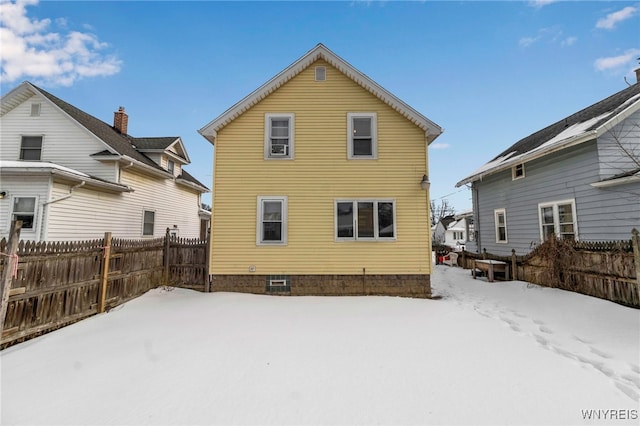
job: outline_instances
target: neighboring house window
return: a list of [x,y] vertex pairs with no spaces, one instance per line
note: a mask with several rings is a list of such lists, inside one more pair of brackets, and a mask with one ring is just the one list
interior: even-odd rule
[[475,234],[474,223],[473,218],[467,218],[466,221],[466,228],[467,236],[468,241],[475,241]]
[[173,160],[168,160],[167,163],[167,167],[168,171],[172,174],[174,174],[174,172],[175,164]]
[[322,66],[319,66],[315,67],[315,80],[318,81],[325,81],[326,79],[326,67]]
[[519,164],[513,167],[512,168],[512,180],[516,180],[525,177],[524,164]]
[[453,231],[453,239],[456,240],[462,240],[463,238],[463,232],[461,231]]
[[40,116],[41,108],[41,104],[39,103],[32,103],[31,106],[30,116],[35,117],[36,117]]
[[13,202],[12,221],[22,221],[22,229],[31,231],[35,230],[35,222],[37,201],[36,197],[14,197]]
[[348,125],[348,159],[377,159],[377,120],[376,113],[347,113]]
[[506,213],[505,209],[498,209],[494,211],[495,220],[495,224],[496,242],[499,243],[507,243],[507,232],[506,217]]
[[37,161],[41,161],[42,143],[42,136],[22,136],[20,152],[20,160]]
[[155,212],[148,210],[144,210],[143,215],[143,236],[153,236],[154,234]]
[[281,114],[265,114],[265,159],[289,159],[293,158],[294,136],[294,114],[288,113]]
[[338,200],[335,204],[335,235],[337,240],[395,240],[396,236],[395,209],[395,200]]
[[258,196],[257,233],[257,245],[282,245],[287,243],[287,196]]
[[575,208],[575,204],[574,200],[566,200],[566,201],[543,203],[539,204],[539,213],[541,240],[546,242],[553,234],[559,238],[569,240],[577,240],[577,225]]

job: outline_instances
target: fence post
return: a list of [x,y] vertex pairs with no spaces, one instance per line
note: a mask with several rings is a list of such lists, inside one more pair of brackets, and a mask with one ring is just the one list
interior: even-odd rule
[[110,262],[110,256],[111,248],[112,236],[111,232],[106,232],[104,238],[104,247],[103,245],[104,254],[102,263],[101,268],[101,278],[99,295],[98,306],[98,313],[103,313],[105,310],[108,279],[109,270]]
[[632,231],[632,242],[634,257],[635,268],[636,274],[636,282],[638,289],[637,289],[640,296],[640,241],[639,232],[635,227]]
[[210,253],[210,243],[211,239],[207,236],[205,247],[205,269],[204,280],[205,292],[211,292],[210,283],[210,273],[209,269]]
[[512,249],[511,263],[512,265],[511,267],[512,271],[511,275],[512,275],[511,279],[513,280],[517,280],[517,262],[516,253],[515,249]]
[[461,254],[462,256],[462,265],[463,269],[467,269],[466,258],[466,251],[467,250],[463,249]]
[[486,260],[487,258],[487,252],[486,248],[483,248],[483,251],[482,256],[483,260]]
[[169,270],[170,242],[170,229],[168,228],[166,229],[164,250],[163,265],[164,269],[163,276],[164,285],[169,285]]
[[7,248],[8,253],[5,254],[4,267],[2,274],[0,283],[2,288],[2,296],[0,305],[0,340],[4,329],[4,324],[8,306],[8,302],[11,285],[18,265],[18,259],[16,254],[18,247],[20,234],[22,225],[22,221],[12,221],[10,227],[9,242]]

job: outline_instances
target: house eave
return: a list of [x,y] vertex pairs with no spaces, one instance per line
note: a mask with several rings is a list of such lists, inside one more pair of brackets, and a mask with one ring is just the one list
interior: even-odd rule
[[104,181],[84,174],[74,173],[71,171],[60,170],[53,165],[50,167],[45,166],[37,167],[26,166],[22,167],[0,167],[0,174],[4,176],[32,176],[36,175],[47,176],[54,176],[59,179],[69,181],[76,183],[85,182],[87,188],[97,188],[113,192],[132,192],[133,190],[128,186],[116,183]]
[[207,193],[211,191],[209,189],[196,184],[187,180],[180,178],[176,178],[175,181],[178,184],[186,186],[196,190],[202,193]]
[[611,179],[592,183],[589,185],[596,188],[607,188],[615,186],[638,182],[640,182],[640,174],[635,174],[635,175],[623,177],[615,179]]
[[522,154],[512,157],[496,166],[482,171],[483,172],[474,174],[458,182],[455,186],[456,188],[477,181],[481,181],[485,177],[502,171],[507,170],[516,165],[532,161],[544,157],[548,155],[595,139],[599,136],[599,130],[593,130],[575,136],[568,139],[561,143],[553,145],[547,149],[539,150]]
[[442,128],[388,91],[331,51],[321,43],[312,49],[288,67],[228,109],[219,116],[200,129],[199,133],[213,144],[215,144],[216,133],[225,126],[307,68],[318,59],[322,59],[329,63],[366,90],[388,105],[425,132],[428,143],[432,142],[443,132]]

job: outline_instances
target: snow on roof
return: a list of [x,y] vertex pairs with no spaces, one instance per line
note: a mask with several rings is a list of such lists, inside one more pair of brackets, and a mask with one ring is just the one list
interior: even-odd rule
[[9,168],[22,168],[37,169],[54,169],[81,176],[86,177],[90,177],[88,174],[63,166],[54,163],[39,161],[8,161],[2,160],[0,163],[0,168],[4,169]]
[[583,136],[591,134],[596,135],[596,131],[586,131],[607,116],[610,114],[606,113],[568,127],[557,135],[539,146],[521,154],[517,155],[515,151],[509,153],[485,164],[474,172],[467,178],[456,185],[459,186],[485,174],[490,171],[492,172],[502,168],[522,162],[543,153],[551,151],[559,147],[564,144]]

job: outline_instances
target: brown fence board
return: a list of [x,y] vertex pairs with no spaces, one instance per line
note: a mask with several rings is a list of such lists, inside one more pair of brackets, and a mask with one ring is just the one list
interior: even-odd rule
[[638,251],[636,234],[634,229],[634,237],[627,241],[595,242],[561,242],[551,239],[538,247],[527,256],[515,256],[515,251],[512,257],[496,256],[485,252],[481,254],[466,252],[459,258],[464,268],[469,269],[473,268],[473,259],[485,258],[506,261],[517,266],[511,270],[514,279],[550,287],[555,287],[605,299],[633,307],[640,307],[640,278],[637,271],[640,269],[634,253]]
[[[18,276],[12,280],[3,331],[0,341],[0,346],[5,347],[73,323],[98,313],[100,282],[105,242],[98,240],[71,242],[41,242],[19,241],[17,252],[19,257]],[[194,239],[177,239],[169,241],[167,237],[151,240],[134,240],[112,239],[108,262],[110,272],[107,276],[106,297],[106,309],[112,308],[133,299],[158,286],[168,284],[201,291],[208,291],[207,242]],[[8,244],[6,239],[1,239],[0,251],[5,252]],[[169,275],[165,277],[164,258],[169,262]],[[4,267],[4,263],[0,261],[0,272]]]

